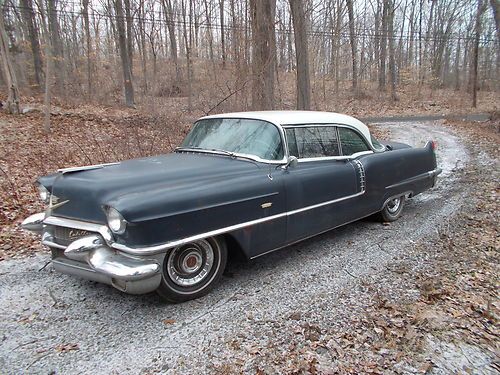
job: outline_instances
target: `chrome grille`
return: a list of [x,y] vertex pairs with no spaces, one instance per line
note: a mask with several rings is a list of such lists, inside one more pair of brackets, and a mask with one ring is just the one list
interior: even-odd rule
[[88,235],[93,234],[93,233],[88,231],[77,229],[64,227],[60,227],[56,226],[54,229],[54,239],[56,243],[64,246],[68,246],[72,242],[78,239]]

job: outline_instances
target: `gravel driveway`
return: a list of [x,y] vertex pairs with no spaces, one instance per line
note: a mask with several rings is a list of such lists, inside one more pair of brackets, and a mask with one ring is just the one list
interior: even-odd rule
[[[465,148],[450,130],[432,122],[415,124],[405,123],[383,124],[391,129],[392,139],[421,147],[427,139],[438,140],[438,165],[444,169],[437,187],[407,202],[402,219],[387,227],[368,219],[344,227],[249,262],[232,260],[219,286],[206,297],[179,305],[163,304],[155,294],[143,296],[129,296],[107,286],[80,280],[54,272],[44,251],[31,258],[0,262],[0,366],[2,373],[121,373],[171,372],[176,373],[206,373],[217,363],[222,364],[228,360],[228,345],[245,337],[245,345],[279,340],[280,330],[290,319],[301,320],[306,316],[328,314],[341,316],[344,309],[338,298],[356,298],[355,287],[360,277],[383,271],[391,260],[403,253],[418,239],[436,235],[436,225],[454,213],[467,195],[468,187],[463,181],[458,182],[453,172],[466,164],[469,158]],[[242,368],[252,372],[250,365],[243,364]]]

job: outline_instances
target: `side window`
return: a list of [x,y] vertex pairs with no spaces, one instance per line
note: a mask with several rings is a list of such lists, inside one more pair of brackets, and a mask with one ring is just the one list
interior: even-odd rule
[[320,127],[296,127],[286,129],[287,141],[290,154],[299,158],[309,158],[335,156],[340,156],[336,128],[333,126],[322,126]]
[[369,151],[370,149],[362,138],[354,131],[350,129],[346,128],[339,127],[339,133],[341,144],[342,152],[344,156],[348,156],[358,152]]

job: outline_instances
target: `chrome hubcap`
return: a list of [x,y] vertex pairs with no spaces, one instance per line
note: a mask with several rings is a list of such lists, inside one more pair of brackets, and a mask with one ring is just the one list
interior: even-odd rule
[[169,277],[177,285],[185,287],[193,286],[204,280],[208,275],[213,267],[214,259],[214,252],[211,244],[206,240],[199,240],[173,249],[169,254],[167,259],[166,268]]
[[396,198],[394,199],[389,201],[387,205],[387,209],[389,213],[393,214],[397,212],[401,204],[401,200],[400,198]]

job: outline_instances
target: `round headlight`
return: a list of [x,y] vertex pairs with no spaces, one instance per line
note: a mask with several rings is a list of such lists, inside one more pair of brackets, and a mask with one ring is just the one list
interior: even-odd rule
[[43,185],[39,184],[38,186],[39,194],[40,197],[43,202],[48,204],[50,200],[50,193]]
[[115,209],[111,207],[110,206],[107,210],[107,217],[108,225],[111,230],[112,231],[119,234],[124,232],[126,227],[127,222],[125,220],[119,212]]

